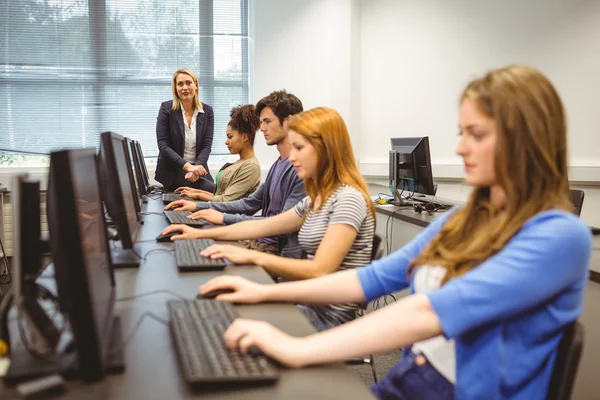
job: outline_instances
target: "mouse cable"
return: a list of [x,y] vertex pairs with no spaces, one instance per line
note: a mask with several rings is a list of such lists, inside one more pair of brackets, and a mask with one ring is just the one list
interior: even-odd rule
[[143,256],[138,253],[134,251],[133,252],[139,259],[140,262],[146,262],[147,258],[150,254],[163,252],[174,256],[174,252],[175,250],[174,248],[170,249],[166,248],[156,248],[158,249],[153,249],[146,252]]
[[118,298],[114,301],[119,302],[121,302],[133,300],[143,297],[162,293],[169,294],[173,296],[183,300],[187,300],[188,298],[168,289],[164,289],[160,290],[156,290],[131,296],[124,297],[120,298]]
[[121,351],[126,347],[136,334],[145,318],[145,317],[149,317],[162,324],[169,327],[169,321],[151,312],[146,311],[138,319],[135,324],[132,330],[123,340],[120,346],[113,350],[108,354],[112,355],[117,353]]
[[145,215],[159,215],[164,216],[164,212],[141,212],[137,214],[144,216]]

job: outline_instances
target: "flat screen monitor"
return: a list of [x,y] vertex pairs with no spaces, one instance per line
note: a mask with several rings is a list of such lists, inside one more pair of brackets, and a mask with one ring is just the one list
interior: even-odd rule
[[137,181],[137,177],[135,173],[135,167],[133,154],[131,150],[131,139],[124,137],[123,144],[124,152],[128,168],[129,179],[131,186],[132,193],[134,194],[134,205],[138,214],[138,216],[141,211],[141,204],[143,203],[143,199],[144,191],[140,191]]
[[138,201],[132,189],[128,167],[128,164],[124,149],[124,137],[110,132],[105,132],[101,134],[100,159],[101,180],[104,193],[104,202],[107,210],[115,225],[124,249],[132,249],[135,241],[139,226],[138,222],[139,216],[134,203]]
[[391,138],[391,149],[389,155],[389,177],[390,189],[394,194],[397,190],[402,191],[431,195],[435,195],[436,189],[433,180],[428,137],[409,137],[405,138]]
[[94,149],[54,151],[51,155],[47,209],[51,249],[54,265],[60,308],[68,317],[72,331],[78,359],[78,367],[81,378],[85,380],[95,380],[102,379],[106,369],[113,326],[113,315],[115,300],[115,286],[110,253],[108,245],[98,170],[98,160]]
[[137,140],[135,144],[140,161],[141,170],[142,170],[144,178],[144,183],[147,188],[151,187],[150,186],[149,179],[149,175],[146,167],[145,160],[141,145]]
[[28,175],[18,175],[14,180],[11,200],[13,208],[13,273],[14,277],[13,284],[13,292],[16,298],[32,295],[35,290],[35,281],[42,270],[40,236],[41,238],[40,197],[40,191],[39,182],[28,181]]
[[13,206],[13,250],[12,275],[13,303],[18,311],[21,336],[22,340],[26,340],[30,350],[39,355],[51,355],[60,340],[60,332],[40,302],[36,280],[43,270],[41,250],[40,186],[39,181],[29,181],[26,175],[18,175],[14,180],[11,196],[11,202]]
[[148,185],[146,185],[141,163],[143,162],[140,157],[137,146],[135,141],[128,140],[128,144],[129,144],[133,162],[135,176],[139,194],[143,197],[144,195],[148,194]]

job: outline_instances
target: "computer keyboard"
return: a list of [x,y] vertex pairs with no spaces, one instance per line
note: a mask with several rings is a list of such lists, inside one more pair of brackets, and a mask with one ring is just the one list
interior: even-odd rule
[[208,247],[215,244],[215,241],[211,239],[189,239],[185,240],[179,240],[175,241],[175,247],[176,263],[180,271],[213,270],[223,270],[228,264],[222,259],[213,259],[209,257],[200,256],[200,252],[201,252]]
[[228,349],[225,344],[223,336],[225,331],[238,315],[230,303],[212,300],[171,300],[167,302],[169,308],[171,332],[178,356],[180,366],[185,379],[189,384],[206,383],[220,383],[224,384],[238,382],[275,382],[279,376],[279,372],[265,356],[259,356],[245,355]]
[[186,217],[193,213],[189,211],[179,211],[169,210],[164,212],[165,216],[170,223],[171,224],[183,224],[191,226],[204,226],[206,223],[206,221],[201,219],[195,220]]
[[410,200],[420,202],[428,203],[432,203],[443,207],[450,208],[454,206],[464,204],[461,202],[436,196],[427,195],[419,193],[415,193],[407,196]]
[[174,201],[183,200],[190,200],[189,198],[185,197],[182,196],[176,193],[163,193],[162,195],[162,199],[163,203],[169,203]]

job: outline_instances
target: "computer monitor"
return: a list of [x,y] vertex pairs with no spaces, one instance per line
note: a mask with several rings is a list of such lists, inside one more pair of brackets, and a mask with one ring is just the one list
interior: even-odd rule
[[435,195],[437,188],[433,181],[429,143],[428,137],[410,137],[406,138],[391,138],[391,149],[389,153],[389,177],[390,189],[396,198],[402,191],[409,193],[420,193],[430,195]]
[[113,221],[118,232],[122,245],[123,249],[132,249],[137,235],[139,226],[138,222],[139,216],[135,206],[137,199],[132,189],[127,160],[124,149],[124,140],[122,136],[109,132],[101,133],[100,162],[101,182],[104,194],[103,199],[108,213]]
[[141,169],[143,173],[144,179],[144,183],[146,187],[146,188],[150,188],[149,177],[149,175],[146,167],[145,160],[142,149],[141,144],[137,141],[135,141],[135,145],[137,149],[137,152],[140,162]]
[[141,163],[144,162],[140,159],[140,155],[138,153],[138,149],[135,141],[128,140],[133,161],[134,169],[138,191],[142,197],[143,200],[144,195],[148,194],[148,186],[145,182],[144,175]]
[[93,149],[55,151],[51,155],[47,205],[48,225],[50,233],[50,243],[55,273],[60,308],[68,318],[71,326],[78,363],[78,373],[83,380],[95,380],[102,379],[107,368],[113,334],[115,294],[115,285],[106,231],[98,170],[98,159]]
[[40,185],[38,181],[29,181],[27,175],[17,175],[14,180],[12,189],[13,221],[13,260],[12,275],[13,303],[18,311],[20,322],[24,328],[22,332],[31,350],[37,354],[48,355],[52,353],[56,347],[60,338],[60,332],[39,302],[37,279],[43,269],[41,250]]
[[129,138],[125,137],[123,141],[124,151],[125,156],[127,161],[128,171],[130,177],[130,181],[132,188],[132,192],[135,196],[134,206],[135,205],[137,213],[141,213],[141,205],[143,202],[143,197],[146,191],[140,191],[137,180],[137,176],[135,172],[135,164],[133,154],[131,148],[131,141]]

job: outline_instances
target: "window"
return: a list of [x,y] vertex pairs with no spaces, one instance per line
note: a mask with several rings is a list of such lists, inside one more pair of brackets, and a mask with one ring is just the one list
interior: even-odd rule
[[198,75],[201,100],[213,106],[215,113],[215,137],[212,155],[228,154],[224,143],[230,108],[248,102],[248,0],[22,0],[18,1],[2,1],[0,8],[0,148],[45,153],[58,148],[98,146],[100,132],[113,131],[141,142],[146,156],[155,158],[158,153],[155,135],[155,125],[160,103],[172,98],[170,83],[173,72],[180,67],[189,67]]

